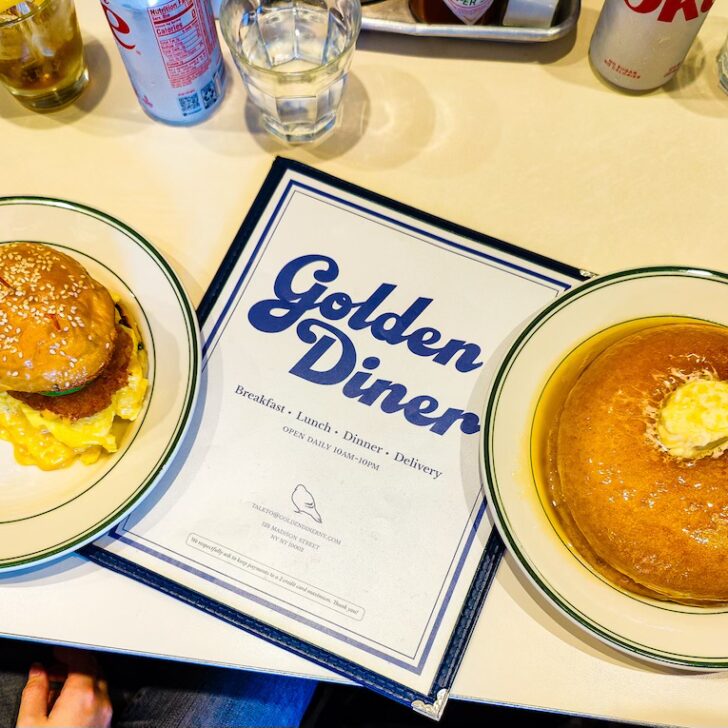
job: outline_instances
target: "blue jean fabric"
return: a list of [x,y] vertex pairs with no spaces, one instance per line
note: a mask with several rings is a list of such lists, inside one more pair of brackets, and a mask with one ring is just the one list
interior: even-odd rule
[[113,724],[118,728],[298,728],[315,688],[316,682],[299,679],[225,670],[211,670],[206,673],[207,677],[196,685],[142,687],[137,690]]
[[14,728],[19,706],[21,692],[25,682],[26,675],[10,670],[5,670],[0,673],[0,728]]
[[[233,670],[185,665],[103,654],[99,659],[108,682],[114,707],[113,727],[118,728],[298,728],[313,695],[316,685],[314,681]],[[50,666],[52,660],[50,650],[42,646],[0,640],[0,728],[14,728],[22,690],[30,664],[36,660]]]

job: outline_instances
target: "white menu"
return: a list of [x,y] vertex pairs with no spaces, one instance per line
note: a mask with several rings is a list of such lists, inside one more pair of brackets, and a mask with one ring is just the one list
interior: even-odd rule
[[236,240],[239,252],[219,274],[203,327],[203,379],[200,404],[193,430],[164,484],[102,544],[105,549],[294,639],[312,647],[311,657],[349,674],[390,693],[388,680],[423,696],[431,695],[481,561],[491,536],[480,478],[479,440],[492,354],[512,329],[575,282],[574,275],[481,243],[393,204],[311,176],[297,166],[278,163],[277,174]]

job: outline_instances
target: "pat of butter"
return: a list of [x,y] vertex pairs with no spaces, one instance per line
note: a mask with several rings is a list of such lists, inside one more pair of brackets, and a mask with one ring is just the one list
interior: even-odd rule
[[728,381],[722,381],[706,379],[698,379],[681,384],[665,401],[658,415],[657,434],[663,446],[674,456],[682,458],[698,458],[706,456],[717,456],[728,448]]

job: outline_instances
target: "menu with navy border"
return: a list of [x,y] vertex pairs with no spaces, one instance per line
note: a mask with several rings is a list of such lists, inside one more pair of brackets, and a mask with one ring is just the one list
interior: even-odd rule
[[194,423],[182,449],[152,496],[108,535],[85,551],[90,557],[437,718],[441,711],[503,549],[488,519],[480,475],[479,436],[494,353],[515,327],[585,276],[577,270],[414,210],[295,162],[278,158],[199,308],[203,345],[203,385]]

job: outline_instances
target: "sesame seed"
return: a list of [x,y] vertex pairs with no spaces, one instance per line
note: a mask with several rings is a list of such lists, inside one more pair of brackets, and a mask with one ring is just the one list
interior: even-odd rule
[[[81,331],[89,327],[95,332],[98,319],[92,309],[95,296],[83,297],[84,292],[96,292],[98,284],[86,274],[81,264],[48,246],[31,243],[10,243],[0,245],[0,359],[7,376],[19,377],[19,370],[13,368],[14,361],[25,370],[24,377],[30,379],[34,360],[22,351],[32,343],[32,350],[46,348],[52,356],[67,357],[71,366],[81,366],[77,354],[84,349],[83,340],[94,342],[94,337]],[[67,351],[76,355],[69,357]]]

